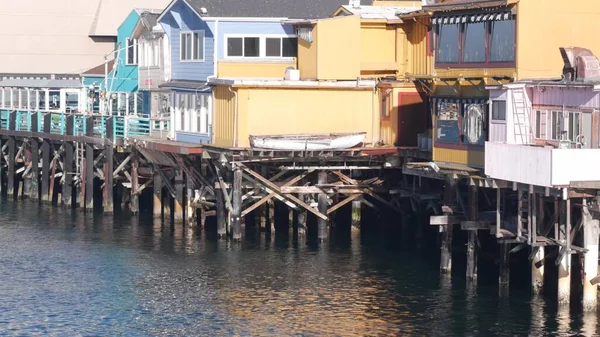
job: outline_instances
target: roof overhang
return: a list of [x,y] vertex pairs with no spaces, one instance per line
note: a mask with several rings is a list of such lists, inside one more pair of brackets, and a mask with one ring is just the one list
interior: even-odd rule
[[518,3],[519,0],[504,0],[484,1],[480,0],[476,1],[471,0],[471,1],[458,0],[458,1],[447,2],[439,3],[439,4],[423,6],[422,8],[424,12],[442,12],[455,11],[476,9],[480,9],[498,7],[508,6],[513,4]]
[[371,90],[376,87],[378,81],[372,80],[344,81],[328,81],[306,80],[286,80],[270,79],[220,78],[210,79],[208,84],[214,86],[250,87],[291,88],[296,88],[300,89],[307,88],[349,89],[364,90],[368,89]]

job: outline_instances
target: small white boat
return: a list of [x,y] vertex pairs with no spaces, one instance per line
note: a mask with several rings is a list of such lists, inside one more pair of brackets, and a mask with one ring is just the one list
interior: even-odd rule
[[281,150],[335,150],[351,148],[363,142],[367,132],[358,132],[356,133],[342,133],[320,134],[304,134],[280,135],[250,136],[250,143],[253,148]]

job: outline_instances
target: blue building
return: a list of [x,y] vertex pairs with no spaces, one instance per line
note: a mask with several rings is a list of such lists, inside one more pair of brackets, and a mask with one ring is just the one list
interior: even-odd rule
[[[252,68],[252,62],[294,63],[297,51],[297,42],[295,28],[285,20],[289,18],[310,19],[329,17],[342,5],[347,4],[349,0],[280,0],[273,2],[267,2],[263,0],[223,0],[218,2],[207,0],[173,0],[158,19],[168,37],[171,53],[171,80],[159,86],[172,92],[172,114],[171,123],[174,128],[175,140],[194,143],[212,143],[213,118],[212,91],[207,82],[210,78],[221,77],[223,71],[229,76],[236,73],[242,63],[244,68]],[[272,73],[265,73],[265,77],[272,77]],[[283,71],[277,74],[283,79]]]

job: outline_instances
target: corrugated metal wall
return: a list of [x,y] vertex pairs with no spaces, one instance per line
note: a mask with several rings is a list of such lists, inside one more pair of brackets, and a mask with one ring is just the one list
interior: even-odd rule
[[407,35],[409,44],[408,47],[408,59],[409,64],[406,71],[412,74],[429,75],[432,71],[433,57],[428,55],[427,45],[428,43],[427,35],[428,29],[427,24],[425,20],[429,21],[429,19],[419,19],[410,26],[410,30]]
[[234,130],[235,97],[233,92],[229,91],[229,87],[221,86],[215,88],[213,92],[214,98],[214,120],[213,124],[214,140],[214,144],[218,146],[224,146],[228,147],[233,146]]
[[594,109],[600,108],[600,95],[592,90],[591,88],[569,88],[547,87],[539,86],[532,89],[533,99],[533,106],[558,106],[562,108],[563,104],[567,107],[580,107]]

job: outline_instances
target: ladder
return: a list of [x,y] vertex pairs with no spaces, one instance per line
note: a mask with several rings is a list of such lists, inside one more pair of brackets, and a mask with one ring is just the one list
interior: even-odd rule
[[533,135],[530,118],[531,112],[531,107],[528,102],[526,93],[524,87],[512,89],[513,116],[514,140],[516,144],[530,144],[533,139]]

